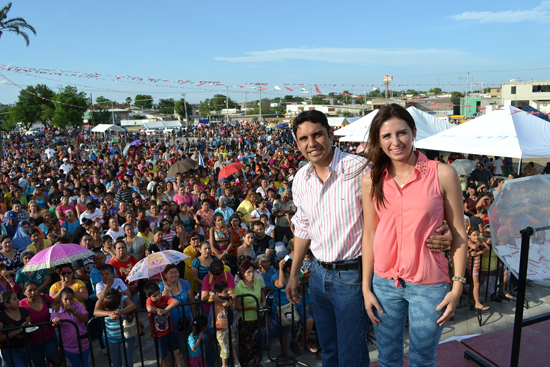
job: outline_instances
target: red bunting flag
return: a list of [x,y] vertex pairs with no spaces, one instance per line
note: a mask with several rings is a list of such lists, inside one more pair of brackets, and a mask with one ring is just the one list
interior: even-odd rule
[[321,92],[316,83],[315,85],[316,93],[319,94],[321,94]]
[[294,91],[288,87],[284,87],[289,91]]

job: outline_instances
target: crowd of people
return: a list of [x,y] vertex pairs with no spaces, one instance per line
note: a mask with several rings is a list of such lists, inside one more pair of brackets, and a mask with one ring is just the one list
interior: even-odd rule
[[[359,183],[355,187],[357,203],[345,202],[345,193],[308,218],[292,192],[314,201],[312,187],[321,192],[324,179],[295,187],[295,177],[314,177],[307,159],[316,158],[317,150],[300,149],[289,129],[270,130],[257,123],[203,127],[191,138],[149,139],[141,135],[100,136],[77,132],[45,131],[40,140],[17,133],[3,141],[3,160],[0,175],[0,213],[2,217],[0,244],[0,329],[50,321],[54,324],[27,335],[19,330],[0,335],[1,355],[7,366],[28,365],[26,346],[34,366],[47,366],[44,356],[55,359],[60,351],[76,366],[88,366],[89,344],[85,339],[79,348],[77,334],[86,335],[86,324],[91,317],[103,317],[108,338],[98,338],[102,349],[108,344],[112,366],[133,365],[134,335],[122,339],[118,319],[133,323],[135,309],[146,309],[152,316],[150,325],[162,365],[171,359],[175,365],[203,366],[202,351],[208,367],[214,366],[213,343],[218,343],[223,367],[232,359],[235,366],[259,363],[259,341],[254,337],[259,311],[256,301],[238,295],[253,294],[261,307],[273,303],[270,312],[276,315],[293,302],[304,325],[302,345],[310,352],[317,352],[315,341],[310,339],[315,314],[308,293],[295,297],[294,233],[298,233],[299,280],[306,280],[317,265],[315,251],[331,252],[322,242],[307,250],[303,237],[314,235],[329,242],[332,225],[323,222],[323,215],[341,215],[323,211],[337,204],[345,211],[362,211]],[[479,300],[480,271],[496,271],[496,255],[484,258],[491,246],[487,212],[507,173],[513,169],[507,159],[471,156],[476,168],[463,182],[464,223],[468,229],[468,265],[474,287],[475,308],[488,310]],[[76,243],[92,251],[94,256],[52,268],[27,273],[23,267],[39,252],[62,243]],[[188,255],[187,259],[146,280],[128,281],[127,276],[138,261],[152,253],[171,249]],[[378,331],[383,316],[380,304],[393,302],[380,296],[393,286],[386,280],[396,279],[390,268],[377,268],[374,263],[375,289],[358,287],[360,293],[371,295],[358,303],[364,314],[365,306]],[[404,168],[421,166],[433,173],[434,163],[418,153]],[[383,221],[377,224],[393,232],[387,212],[378,205],[368,209]],[[212,300],[217,320],[209,321],[210,305],[178,307],[196,300]],[[282,326],[282,356],[288,356],[288,336],[295,330]],[[357,271],[357,263],[343,264],[322,255],[321,266],[336,264]],[[381,258],[378,237],[368,237],[376,258]],[[392,112],[406,122],[403,129],[413,135],[414,127],[400,111]],[[305,228],[318,220],[327,231],[308,232]],[[451,311],[431,315],[440,325],[448,319]],[[342,144],[336,154],[354,153],[353,145]],[[54,328],[59,324],[64,343],[60,347]],[[190,164],[191,168],[170,170],[182,160]],[[372,189],[373,202],[381,204],[385,199]],[[415,274],[400,274],[403,283],[415,280]],[[284,290],[270,300],[265,298],[269,290]],[[451,288],[448,284],[438,297],[440,303]],[[442,272],[435,281],[444,283],[449,274]],[[322,342],[323,358],[333,352]],[[404,186],[408,176],[401,180],[395,170],[393,178]],[[351,232],[363,233],[361,228],[349,223]],[[453,222],[453,235],[456,240],[460,226]],[[383,233],[371,222],[369,232]],[[72,319],[79,329],[61,322]],[[241,165],[226,175],[225,167]],[[431,338],[435,344],[439,330],[434,329]],[[535,173],[529,164],[524,175]],[[442,269],[442,258],[432,265]],[[359,246],[353,255],[348,247],[348,255],[359,256]],[[381,175],[384,167],[374,166]],[[448,162],[461,157],[450,155]],[[456,297],[447,301],[456,306]],[[366,338],[366,329],[359,337]],[[442,156],[435,161],[446,162]],[[232,321],[234,311],[238,320]]]
[[[98,340],[103,349],[108,341],[112,366],[133,365],[134,336],[122,342],[118,322],[119,317],[131,318],[136,308],[145,308],[157,317],[151,323],[162,361],[173,359],[176,365],[190,361],[192,365],[202,365],[199,340],[208,348],[206,362],[212,367],[211,342],[218,341],[224,367],[231,353],[226,336],[216,322],[216,336],[209,335],[203,317],[208,315],[209,308],[175,306],[199,300],[220,300],[214,304],[221,311],[233,308],[241,314],[240,321],[234,323],[238,338],[238,355],[232,355],[235,365],[246,366],[259,361],[259,344],[252,336],[257,326],[257,305],[252,300],[238,298],[229,305],[218,297],[253,293],[263,306],[267,304],[266,295],[270,289],[284,288],[278,269],[287,264],[293,237],[292,218],[296,210],[291,189],[295,173],[304,164],[288,130],[268,130],[258,123],[244,125],[207,127],[197,131],[194,138],[149,139],[143,136],[127,134],[113,138],[73,132],[45,131],[40,144],[32,137],[16,134],[4,141],[4,159],[0,175],[0,211],[2,215],[0,262],[1,271],[0,329],[49,321],[60,325],[64,343],[61,350],[74,366],[87,365],[89,355],[79,356],[75,330],[59,321],[67,318],[77,323],[83,336],[89,317],[104,317],[108,338]],[[50,269],[33,272],[24,271],[23,267],[40,251],[64,243],[77,243],[93,252],[94,256]],[[147,255],[163,250],[176,250],[189,256],[186,260],[146,280],[131,282],[126,279],[135,264]],[[45,327],[43,339],[38,331],[28,335],[32,362],[36,366],[46,366],[44,356],[55,356],[59,348],[53,327]],[[8,333],[1,343],[2,357],[7,365],[19,366],[28,363],[23,333]],[[192,163],[193,168],[169,174],[169,169],[182,159]],[[225,176],[222,169],[233,162],[242,164],[233,172]],[[188,329],[197,333],[177,332],[183,319],[189,321]],[[167,315],[174,335],[158,320]],[[315,352],[315,343],[309,340],[306,347]],[[89,353],[88,342],[80,347]]]

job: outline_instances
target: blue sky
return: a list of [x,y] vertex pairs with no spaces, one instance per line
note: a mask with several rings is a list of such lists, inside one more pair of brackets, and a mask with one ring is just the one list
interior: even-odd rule
[[[9,17],[23,17],[37,29],[37,36],[31,36],[30,46],[26,47],[23,39],[12,34],[4,34],[0,40],[0,64],[100,74],[99,80],[42,74],[46,79],[5,70],[0,72],[16,84],[23,86],[44,83],[55,89],[61,85],[72,84],[95,97],[101,95],[121,101],[138,93],[152,94],[155,98],[180,97],[184,92],[190,102],[199,102],[219,91],[225,94],[225,85],[247,86],[230,88],[230,98],[242,101],[258,98],[258,93],[249,83],[267,83],[265,97],[299,94],[300,84],[317,84],[322,93],[349,91],[360,93],[372,90],[371,85],[380,86],[384,74],[394,74],[394,89],[429,89],[438,84],[444,90],[459,90],[468,69],[473,81],[493,85],[513,79],[530,80],[550,80],[549,45],[550,1],[418,1],[340,2],[324,0],[312,1],[174,1],[158,0],[154,2],[117,0],[88,2],[74,1],[14,1]],[[0,77],[0,103],[16,102],[20,89]],[[139,84],[126,82],[130,76],[170,80],[164,83],[143,82]],[[200,81],[214,81],[224,85],[200,85]],[[284,90],[284,83],[293,84],[294,93]],[[195,83],[178,84],[177,79]],[[126,77],[116,82],[116,76]],[[273,90],[278,85],[282,91]]]

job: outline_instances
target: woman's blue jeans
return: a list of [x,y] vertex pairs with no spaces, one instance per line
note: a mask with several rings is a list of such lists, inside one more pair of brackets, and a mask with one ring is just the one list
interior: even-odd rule
[[3,366],[5,367],[10,366],[8,367],[28,366],[29,362],[26,348],[13,348],[8,350],[2,350],[1,353],[3,360]]
[[[135,342],[135,337],[130,338],[126,338],[124,343],[121,342],[117,343],[108,342],[109,351],[109,355],[113,366],[121,366],[132,367],[134,366],[133,359],[133,353]],[[126,364],[125,354],[124,349],[124,345],[126,349],[126,355],[128,359],[128,364]]]
[[31,359],[35,367],[46,367],[47,365],[45,357],[49,357],[53,354],[58,353],[58,344],[57,335],[55,334],[51,338],[46,340],[42,343],[30,344]]
[[443,315],[444,309],[436,312],[436,307],[441,303],[445,296],[450,290],[450,284],[445,282],[440,284],[430,285],[421,285],[410,283],[400,280],[401,287],[396,287],[394,279],[387,279],[381,278],[374,274],[373,279],[373,291],[384,313],[374,312],[381,322],[374,327],[379,353],[379,363],[380,367],[402,366],[404,354],[404,335],[407,313],[409,317],[409,355],[408,362],[411,367],[422,366],[435,366],[437,350],[443,328],[438,325],[436,321]]
[[369,366],[369,353],[366,340],[369,320],[365,309],[360,276],[358,270],[341,271],[327,270],[317,264],[312,270],[310,278],[310,295],[320,344],[322,348],[323,367],[364,367]]

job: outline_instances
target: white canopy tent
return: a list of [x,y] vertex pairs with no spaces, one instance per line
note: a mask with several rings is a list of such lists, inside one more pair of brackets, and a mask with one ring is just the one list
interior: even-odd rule
[[125,132],[127,131],[123,128],[117,125],[113,124],[99,124],[92,129],[91,132],[100,133],[104,133],[108,131],[111,132]]
[[[454,125],[433,116],[420,110],[415,107],[410,107],[406,109],[411,115],[415,121],[417,132],[417,140],[423,139],[447,130],[452,128]],[[357,130],[346,136],[340,139],[340,142],[367,142],[369,130],[373,119],[376,116],[377,110],[371,113],[364,118],[355,122],[355,123],[346,127],[347,128],[360,123],[361,130]],[[369,120],[366,119],[370,116]]]
[[373,119],[376,115],[378,111],[378,108],[367,115],[362,117],[354,122],[335,131],[335,136],[348,136],[348,135],[365,133],[368,134],[368,130]]
[[348,125],[349,123],[349,122],[346,117],[330,117],[329,119],[328,117],[328,122],[331,127],[335,127],[339,126]]
[[175,120],[176,121],[159,121],[145,122],[142,124],[142,128],[145,129],[154,129],[158,130],[168,128],[180,128],[183,126],[182,125],[179,121]]
[[550,157],[550,122],[544,120],[511,106],[506,106],[448,130],[421,140],[417,138],[416,147],[420,148],[445,151],[451,151],[464,153],[492,155],[517,158],[539,158]]

